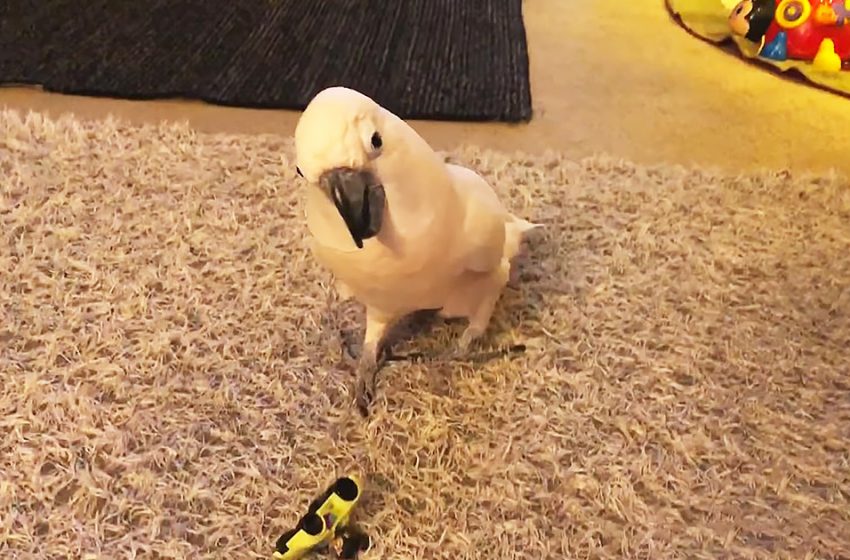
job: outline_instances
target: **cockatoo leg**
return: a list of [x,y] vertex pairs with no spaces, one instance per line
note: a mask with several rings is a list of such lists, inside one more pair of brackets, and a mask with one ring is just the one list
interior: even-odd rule
[[508,281],[510,273],[510,266],[507,262],[488,278],[478,293],[481,294],[480,298],[469,317],[469,324],[460,337],[455,351],[458,358],[468,354],[473,343],[483,336],[487,329],[502,291]]
[[462,333],[457,345],[455,354],[459,357],[461,357],[469,353],[469,351],[473,343],[479,339],[483,335],[486,330],[477,325],[470,324]]
[[473,344],[484,335],[488,326],[493,313],[498,296],[495,298],[488,298],[478,310],[474,316],[470,317],[468,325],[461,335],[457,344],[456,351],[456,356],[461,357],[468,354]]
[[382,345],[392,322],[391,318],[368,307],[366,313],[366,326],[362,352],[358,365],[356,373],[355,400],[359,410],[365,416],[368,412],[368,407],[374,397],[375,391],[375,377],[381,366]]
[[335,287],[338,297],[342,301],[346,301],[353,298],[353,291],[345,283],[340,280],[335,280]]

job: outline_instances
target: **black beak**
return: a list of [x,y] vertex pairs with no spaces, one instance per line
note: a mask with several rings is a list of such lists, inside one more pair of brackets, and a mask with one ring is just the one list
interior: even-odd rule
[[381,227],[385,204],[385,192],[383,187],[376,179],[373,174],[367,171],[347,168],[336,168],[326,172],[319,178],[319,185],[330,197],[344,221],[354,241],[358,248],[363,248],[363,241],[377,235]]

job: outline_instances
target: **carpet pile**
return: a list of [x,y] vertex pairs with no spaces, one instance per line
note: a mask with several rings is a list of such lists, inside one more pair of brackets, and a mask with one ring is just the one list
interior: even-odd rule
[[516,212],[546,225],[530,244],[518,287],[505,293],[483,347],[526,344],[525,354],[473,364],[432,360],[463,326],[436,323],[401,342],[398,352],[421,351],[423,361],[392,363],[381,375],[372,416],[364,421],[350,405],[353,377],[343,356],[346,340],[360,333],[358,306],[336,304],[328,277],[310,259],[290,141],[280,136],[201,135],[180,124],[135,127],[115,120],[92,122],[0,111],[0,556],[7,558],[269,558],[278,535],[291,527],[315,493],[349,470],[363,475],[367,491],[355,518],[375,539],[365,559],[486,559],[846,558],[850,553],[850,358],[850,189],[843,178],[794,176],[780,171],[740,177],[672,166],[645,167],[603,157],[574,162],[553,154],[532,157],[465,148],[445,156],[483,172]]

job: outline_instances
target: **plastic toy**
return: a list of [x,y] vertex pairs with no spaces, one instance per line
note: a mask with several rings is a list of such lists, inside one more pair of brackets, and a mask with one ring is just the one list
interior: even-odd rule
[[302,517],[294,528],[281,535],[277,540],[273,557],[278,560],[297,560],[307,553],[324,545],[333,544],[340,558],[356,558],[357,552],[369,548],[369,537],[349,526],[351,512],[362,495],[360,480],[354,476],[347,476],[338,479],[320,496],[310,503],[307,513]]
[[765,58],[776,61],[795,60],[810,61],[816,69],[826,72],[837,72],[850,65],[850,0],[742,0],[732,10],[729,16],[729,24],[733,33],[759,45],[758,54]]

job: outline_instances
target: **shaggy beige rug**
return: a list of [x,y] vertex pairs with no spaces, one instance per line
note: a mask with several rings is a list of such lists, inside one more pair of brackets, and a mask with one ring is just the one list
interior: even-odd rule
[[295,523],[314,494],[350,469],[365,476],[366,494],[355,518],[376,541],[364,559],[848,558],[850,547],[850,190],[845,180],[773,174],[733,177],[673,167],[641,167],[607,158],[577,162],[466,150],[451,155],[486,174],[514,210],[547,226],[532,242],[519,287],[506,292],[484,347],[525,343],[526,353],[473,364],[431,360],[463,326],[436,323],[403,340],[399,352],[422,351],[425,360],[393,363],[381,374],[373,416],[364,421],[349,404],[352,375],[342,354],[359,333],[358,306],[337,304],[308,252],[290,143],[282,137],[202,136],[181,125],[135,128],[118,122],[84,122],[2,112],[0,127],[0,557],[57,559],[270,558],[276,537]]

